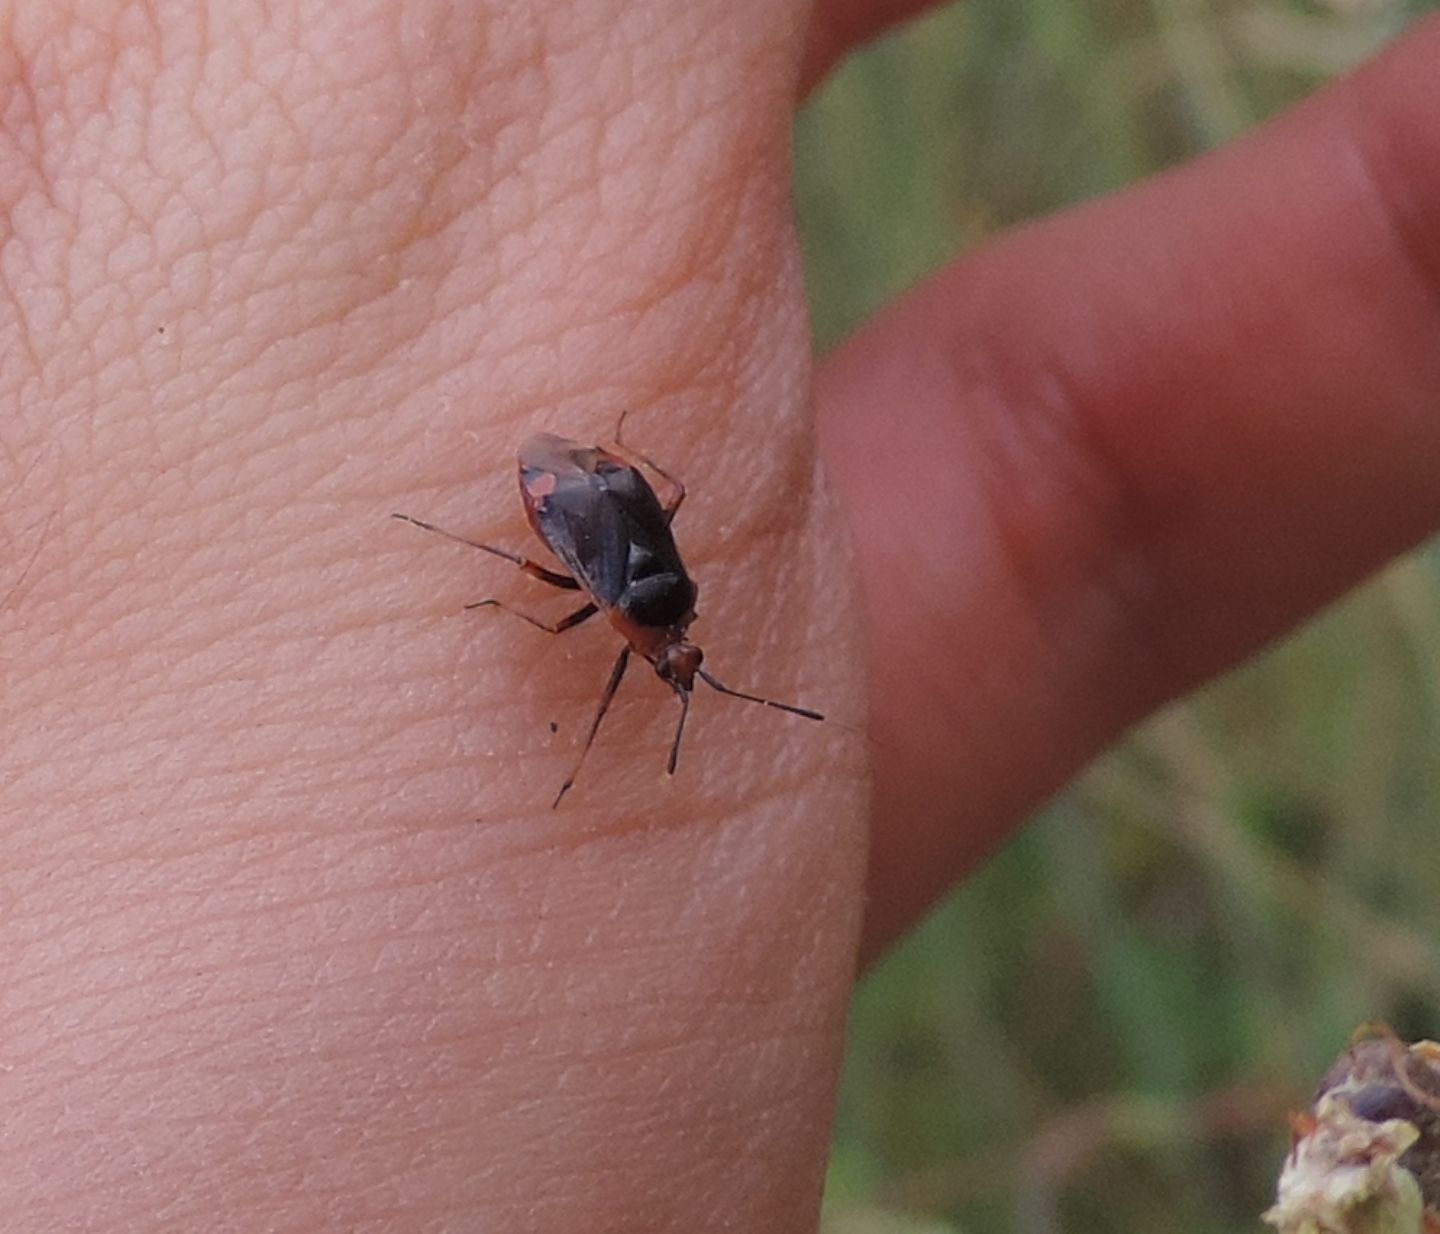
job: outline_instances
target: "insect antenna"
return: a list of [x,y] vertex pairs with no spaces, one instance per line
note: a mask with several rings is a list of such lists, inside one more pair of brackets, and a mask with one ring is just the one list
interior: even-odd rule
[[673,775],[676,769],[681,742],[687,718],[690,699],[689,691],[677,688],[676,692],[680,700],[682,709],[670,752],[667,767],[667,773]]
[[730,688],[721,683],[707,671],[702,668],[697,670],[699,676],[713,689],[720,693],[757,703],[816,721],[823,721],[825,716],[812,710],[779,702]]
[[573,785],[586,755],[591,747],[602,721],[625,673],[631,651],[627,644],[619,654],[602,695],[596,712],[589,729],[581,752],[574,766],[564,782],[552,804],[552,809],[557,808],[564,796]]

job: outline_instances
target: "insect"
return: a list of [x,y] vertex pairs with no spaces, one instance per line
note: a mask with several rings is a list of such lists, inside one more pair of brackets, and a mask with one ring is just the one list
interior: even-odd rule
[[[679,699],[681,710],[666,766],[674,774],[696,677],[718,692],[820,722],[824,717],[817,712],[730,688],[702,667],[703,653],[687,636],[696,617],[697,587],[685,568],[670,528],[687,492],[684,485],[645,456],[628,450],[621,441],[623,414],[611,450],[544,433],[529,438],[519,450],[519,486],[528,521],[539,538],[569,571],[559,572],[510,551],[463,537],[405,514],[391,516],[509,561],[531,577],[559,589],[583,593],[586,603],[550,624],[492,598],[465,605],[466,609],[497,607],[548,633],[559,635],[601,612],[625,642],[611,670],[579,756],[551,806],[556,808],[574,783],[634,653],[646,658]],[[663,497],[658,495],[641,470],[641,463],[663,481]]]

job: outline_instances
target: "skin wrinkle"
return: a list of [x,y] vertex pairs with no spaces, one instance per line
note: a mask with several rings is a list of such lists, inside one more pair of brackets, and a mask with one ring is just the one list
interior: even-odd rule
[[[164,1002],[113,1022],[91,1034],[68,1032],[71,1043],[68,1071],[49,1064],[44,1096],[57,1101],[84,1098],[87,1083],[108,1076],[127,1081],[162,1080],[178,1067],[199,1068],[211,1060],[240,1063],[219,1032],[224,1029],[238,1046],[261,1034],[289,1040],[288,1027],[306,1011],[307,998],[298,995],[257,1000],[250,991],[253,980],[270,975],[273,969],[257,966],[236,972],[237,981],[197,987],[192,1000],[182,1003]],[[376,1045],[391,1040],[413,1051],[418,1045],[433,1052],[468,1046],[473,1034],[473,1021],[458,1017],[443,1029],[430,1013],[436,1000],[434,991],[418,983],[413,1009],[400,994],[383,1013],[347,1015],[348,1036],[336,1035],[335,1040],[364,1042],[347,1050],[301,1044],[288,1051],[268,1051],[253,1060],[255,1065],[300,1064],[320,1056],[333,1061],[351,1059],[362,1065],[373,1057]],[[43,1059],[46,1035],[57,1030],[55,1006],[38,1008],[34,1051],[6,1050],[5,1066],[24,1071]],[[508,1015],[494,1017],[495,1026],[532,1036],[542,1017],[512,1009]],[[344,981],[315,985],[309,996],[335,1001],[360,980],[351,976]],[[163,988],[159,980],[107,992],[127,1004]],[[224,1023],[215,1018],[213,1031],[200,1033],[203,1022],[195,1013],[202,1004],[208,1012],[234,1012]],[[61,1009],[70,1016],[95,1015],[95,1005],[65,1003]],[[182,1016],[194,1027],[180,1035],[165,1029],[166,1020]],[[424,1068],[408,1068],[407,1076],[418,1076]],[[630,1006],[620,1012],[626,1018],[636,1011]],[[569,1046],[555,1056],[570,1057]],[[30,1027],[17,1017],[22,1032]],[[65,1085],[75,1086],[67,1097]]]
[[[265,358],[262,353],[260,356],[252,355],[238,357],[238,361],[233,367],[238,371],[245,371],[247,366],[251,366],[256,365],[258,361]],[[327,323],[322,323],[322,328],[328,328]],[[294,294],[292,290],[287,294]]]
[[1432,315],[1440,319],[1440,240],[1433,225],[1434,207],[1423,190],[1434,190],[1431,178],[1415,174],[1414,167],[1424,165],[1436,144],[1433,134],[1413,122],[1405,100],[1394,100],[1381,82],[1371,89],[1345,88],[1345,101],[1349,109],[1346,146],[1356,158],[1361,176],[1369,186],[1384,228],[1391,233],[1404,263],[1415,272],[1417,285],[1431,306]]
[[[113,907],[86,916],[85,933],[123,935],[123,917],[152,898],[163,880],[186,905],[186,928],[222,923],[239,917],[241,910],[255,907],[255,895],[267,886],[264,869],[258,872],[261,880],[238,884],[229,864],[220,864],[210,881],[187,889],[184,859],[201,871],[217,865],[198,850],[184,858],[158,850],[146,863],[152,875],[149,879],[136,876],[136,856],[118,853],[97,855],[90,864],[101,861],[110,873],[107,900]],[[421,862],[408,871],[388,863],[361,881],[347,880],[329,891],[317,891],[312,877],[297,887],[292,899],[267,896],[264,906],[270,912],[313,910],[331,903],[343,910],[359,895],[386,892],[433,891],[434,877]],[[458,895],[468,892],[472,876],[487,871],[495,876],[508,865],[513,868],[529,854],[520,851],[499,862],[492,859],[457,873],[461,885],[453,889]],[[586,919],[578,910],[542,904],[538,921],[548,927]],[[316,837],[304,845],[280,849],[290,856],[289,866],[308,849],[323,857],[326,851]],[[375,851],[378,856],[391,850],[371,847],[352,850],[328,868],[337,871],[353,869],[355,852]],[[231,893],[211,917],[198,914],[197,906],[213,902],[219,891]],[[636,933],[642,932],[649,911],[644,904],[631,905]],[[27,942],[45,941],[47,935],[31,930],[23,936]],[[384,915],[394,929],[399,927],[400,919],[393,910]],[[121,891],[128,892],[125,903],[114,902]],[[611,915],[621,921],[620,900]],[[487,924],[500,924],[506,918],[496,915]],[[697,887],[710,880],[697,877],[691,884]],[[158,935],[140,941],[153,942]]]
[[[97,867],[107,872],[105,906],[85,918],[84,933],[103,936],[102,925],[121,935],[124,915],[144,906],[162,889],[185,903],[187,928],[222,923],[241,915],[243,910],[264,906],[269,912],[319,908],[331,902],[343,910],[355,897],[380,891],[395,892],[427,891],[434,886],[435,876],[425,865],[395,858],[361,879],[346,878],[333,888],[321,891],[312,877],[287,896],[273,890],[273,877],[265,867],[248,881],[237,881],[238,870],[200,849],[176,854],[153,844],[149,850],[93,852],[76,874],[93,873]],[[352,869],[358,856],[394,854],[390,846],[378,843],[389,838],[377,828],[361,836],[367,843],[331,860],[324,836],[311,836],[292,846],[266,846],[266,862],[285,855],[291,868],[312,853],[335,864],[318,867],[323,874]],[[461,867],[456,876],[461,882],[457,895],[469,889],[472,875],[483,870],[496,871],[506,863],[492,860],[472,868]],[[207,872],[218,865],[210,881],[193,886],[186,875],[191,867]],[[32,929],[16,932],[27,942],[43,942],[55,937]],[[401,921],[393,906],[383,916],[397,928]],[[200,915],[199,906],[215,904],[214,916]],[[14,907],[22,906],[22,891],[14,891]],[[46,879],[46,891],[65,886]],[[222,857],[230,844],[217,846]],[[526,854],[511,854],[510,863]],[[62,923],[67,920],[62,912],[55,918]]]
[[24,60],[14,55],[8,41],[0,40],[0,79],[4,84],[0,114],[0,131],[7,139],[0,143],[0,171],[4,171],[0,178],[0,226],[4,227],[4,239],[7,246],[11,236],[11,217],[21,201],[32,195],[46,192],[47,184],[41,172],[38,140],[37,101]]
[[[62,1086],[111,1075],[118,1081],[143,1081],[148,1076],[162,1079],[183,1065],[203,1063],[207,1058],[232,1057],[232,1047],[245,1047],[258,1034],[286,1028],[304,1010],[305,996],[275,994],[258,1001],[250,992],[254,978],[284,971],[273,964],[250,970],[238,970],[197,989],[189,1003],[163,1002],[147,1014],[144,1010],[88,1033],[69,1032],[69,1072],[48,1068],[45,1093],[57,1101],[69,1101]],[[358,1005],[345,1015],[355,1032],[333,1036],[339,1048],[299,1042],[288,1052],[265,1051],[263,1058],[278,1062],[324,1057],[334,1062],[353,1060],[363,1065],[372,1055],[374,1043],[388,1039],[433,1052],[468,1043],[473,1022],[465,1015],[436,1016],[430,968],[415,973],[416,997],[407,1002],[403,994],[383,1010]],[[582,1050],[568,1037],[559,1037],[537,1052],[544,1041],[545,1013],[511,1006],[497,1024],[528,1033],[537,1066],[543,1054],[558,1059],[586,1058],[607,1065],[632,1054],[648,1058],[672,1048],[685,1048],[684,1029],[676,1026],[671,1037],[630,1038],[624,1049]],[[597,1032],[622,1027],[645,1009],[633,999],[597,1005],[589,1022]],[[168,1031],[164,1020],[183,1010],[198,1029],[197,1012],[203,1007],[221,1034]],[[314,988],[315,995],[341,995],[360,984],[364,966]],[[106,989],[105,997],[140,1006],[134,996],[161,991],[164,985],[154,982]],[[38,1043],[57,1028],[53,1008],[37,1008]],[[16,1049],[6,1049],[5,1064],[13,1072],[26,1072],[31,1058]],[[93,1015],[94,1007],[66,1002],[62,1010],[74,1017]],[[419,1080],[424,1072],[407,1066],[406,1075]],[[799,1024],[793,1031],[803,1035],[808,1027]]]
[[[298,906],[308,905],[312,907],[325,902],[323,897],[317,897],[312,894],[307,899],[300,902]],[[204,918],[196,918],[191,914],[189,920],[191,925],[204,925]],[[387,886],[398,889],[399,885],[393,878],[385,880]],[[93,919],[90,925],[98,925],[102,919]],[[353,893],[346,891],[339,894],[341,898]],[[283,905],[271,905],[272,910],[283,907]],[[141,939],[142,942],[147,940]]]
[[[1126,677],[1139,694],[1165,676],[1157,665],[1153,614],[1161,608],[1153,583],[1162,555],[1148,545],[1154,525],[1138,491],[1099,428],[1102,418],[1081,403],[1086,388],[1069,373],[1067,356],[1059,353],[1021,367],[981,355],[974,366],[991,394],[982,403],[1006,412],[977,418],[976,429],[986,461],[979,471],[989,495],[990,523],[1005,549],[1007,570],[1022,609],[1029,614],[1038,652],[1035,673],[1085,673],[1084,665],[1096,647],[1115,649],[1097,660],[1127,659]],[[1023,387],[1006,389],[1003,373],[1025,372]],[[973,407],[977,399],[961,395],[956,401]]]

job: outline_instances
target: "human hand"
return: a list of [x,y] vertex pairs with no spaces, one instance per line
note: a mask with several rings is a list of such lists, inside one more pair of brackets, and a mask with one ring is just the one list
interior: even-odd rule
[[[843,5],[822,9],[807,47],[798,6],[498,6],[492,11],[378,3],[333,14],[226,7],[223,23],[121,8],[99,28],[43,6],[16,17],[10,74],[30,103],[8,135],[11,527],[49,528],[5,620],[5,1048],[11,1097],[4,1200],[34,1228],[236,1229],[796,1229],[813,1218],[860,908],[867,747],[841,725],[862,715],[856,606],[835,505],[811,487],[806,451],[807,343],[786,205],[788,106],[798,63],[817,68],[851,36]],[[1423,270],[1423,209],[1381,211],[1366,177],[1336,177],[1333,150],[1400,134],[1380,182],[1424,200],[1433,24],[1342,95],[1192,172],[1014,237],[918,294],[827,364],[817,388],[826,463],[852,522],[871,627],[876,774],[872,946],[899,930],[962,865],[1140,711],[1254,645],[1432,526],[1436,515]],[[629,405],[628,436],[692,483],[678,534],[703,591],[698,637],[728,681],[824,709],[843,722],[822,729],[703,697],[676,780],[659,775],[672,714],[658,684],[631,685],[563,812],[548,812],[614,650],[610,640],[578,632],[560,643],[456,610],[491,593],[543,607],[524,579],[383,520],[395,508],[530,552],[512,487],[513,446],[534,427],[599,438]],[[1313,211],[1256,234],[1258,188],[1277,202],[1307,186]],[[1240,355],[1218,341],[1300,306],[1282,337]],[[1223,296],[1211,280],[1243,256],[1247,281]],[[1106,261],[1118,236],[1138,267]],[[1294,281],[1258,291],[1257,268]]]

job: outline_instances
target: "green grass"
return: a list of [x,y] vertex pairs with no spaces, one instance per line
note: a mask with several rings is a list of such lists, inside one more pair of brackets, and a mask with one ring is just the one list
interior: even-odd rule
[[[1286,1144],[1285,1109],[1300,1104],[1358,1022],[1385,1018],[1404,1036],[1440,1036],[1440,616],[1440,553],[1416,553],[1260,660],[1151,722],[1096,765],[863,982],[855,1007],[827,1198],[827,1229],[835,1234],[1211,1234],[1258,1230]],[[1381,46],[1427,6],[1358,0],[1332,6],[1109,0],[978,0],[935,13],[854,58],[809,105],[797,125],[797,191],[818,340],[829,346],[885,300],[992,232],[1165,168],[1249,128]]]

